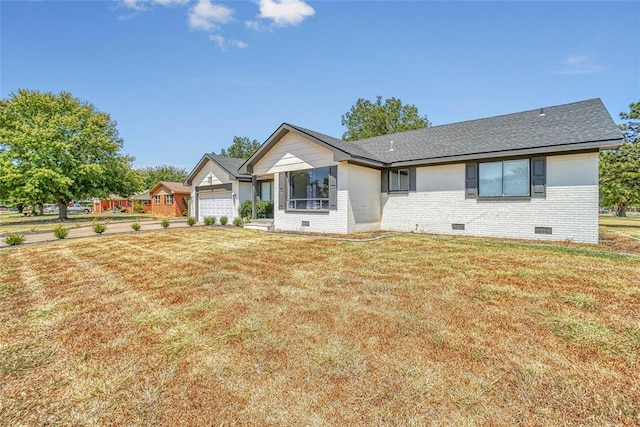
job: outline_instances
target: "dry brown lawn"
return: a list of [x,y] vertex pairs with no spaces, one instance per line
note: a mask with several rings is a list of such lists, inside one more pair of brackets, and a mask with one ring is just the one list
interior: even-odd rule
[[203,227],[57,242],[0,250],[0,424],[8,426],[71,425],[194,426],[217,425],[409,425],[639,425],[640,421],[640,257],[615,254],[598,247],[547,245],[480,239],[404,234],[361,243],[284,235],[264,235],[240,229]]

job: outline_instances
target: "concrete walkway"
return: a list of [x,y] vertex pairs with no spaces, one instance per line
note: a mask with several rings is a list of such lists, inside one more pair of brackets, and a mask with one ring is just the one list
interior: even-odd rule
[[[54,236],[53,230],[28,233],[16,233],[25,235],[24,244],[40,243],[61,240]],[[102,234],[106,235],[113,234],[136,233],[130,226],[136,221],[115,221],[108,224],[102,223],[106,225],[106,231]],[[75,228],[71,223],[68,227],[69,234],[65,239],[72,239],[90,237],[95,237],[100,236],[94,232],[91,224]],[[158,230],[162,229],[161,220],[155,220],[151,221],[140,221],[141,227],[139,233],[145,231]],[[189,227],[185,220],[180,219],[170,221],[169,229]],[[0,248],[9,246],[4,242],[4,235],[0,241]],[[203,224],[195,224],[198,226]],[[55,226],[52,223],[52,228]]]

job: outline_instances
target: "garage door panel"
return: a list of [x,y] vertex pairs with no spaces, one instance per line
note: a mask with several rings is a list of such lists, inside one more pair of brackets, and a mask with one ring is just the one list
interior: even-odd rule
[[219,219],[222,216],[226,216],[231,219],[235,217],[234,210],[233,201],[231,192],[222,192],[218,193],[199,194],[199,207],[198,212],[199,216],[198,221],[203,222],[205,217],[214,216]]

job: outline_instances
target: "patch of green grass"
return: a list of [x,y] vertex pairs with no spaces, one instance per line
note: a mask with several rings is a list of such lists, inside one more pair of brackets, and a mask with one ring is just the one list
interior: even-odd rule
[[324,374],[335,377],[349,377],[361,375],[365,373],[367,365],[366,360],[360,353],[356,347],[345,340],[341,338],[332,338],[326,344],[315,346],[310,353],[312,359],[319,367]]
[[597,301],[595,297],[588,295],[580,293],[576,293],[572,294],[561,294],[556,296],[561,300],[566,303],[574,306],[578,308],[587,309],[592,309],[596,307]]
[[44,350],[26,346],[18,345],[16,346],[10,346],[0,349],[0,376],[9,375],[21,374],[40,366],[48,362],[52,359],[53,353],[51,350]]

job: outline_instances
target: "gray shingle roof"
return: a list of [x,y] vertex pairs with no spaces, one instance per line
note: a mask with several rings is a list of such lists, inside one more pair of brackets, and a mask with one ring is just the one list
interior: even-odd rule
[[377,157],[359,144],[355,144],[352,142],[346,142],[340,139],[336,138],[311,130],[303,128],[299,126],[286,123],[289,126],[303,133],[311,136],[326,143],[331,146],[351,155],[354,156],[372,160],[378,160]]
[[547,148],[553,152],[553,147],[572,146],[578,149],[588,143],[610,142],[600,145],[605,146],[622,142],[622,136],[605,107],[600,99],[593,99],[573,103],[487,118],[462,122],[348,142],[313,131],[289,124],[288,125],[352,156],[378,161],[387,164],[410,161],[446,159],[451,157],[496,154],[536,148]]
[[208,153],[207,156],[213,161],[219,165],[236,178],[241,177],[250,177],[250,175],[240,173],[238,169],[244,163],[246,159],[242,159],[229,157],[213,154]]

